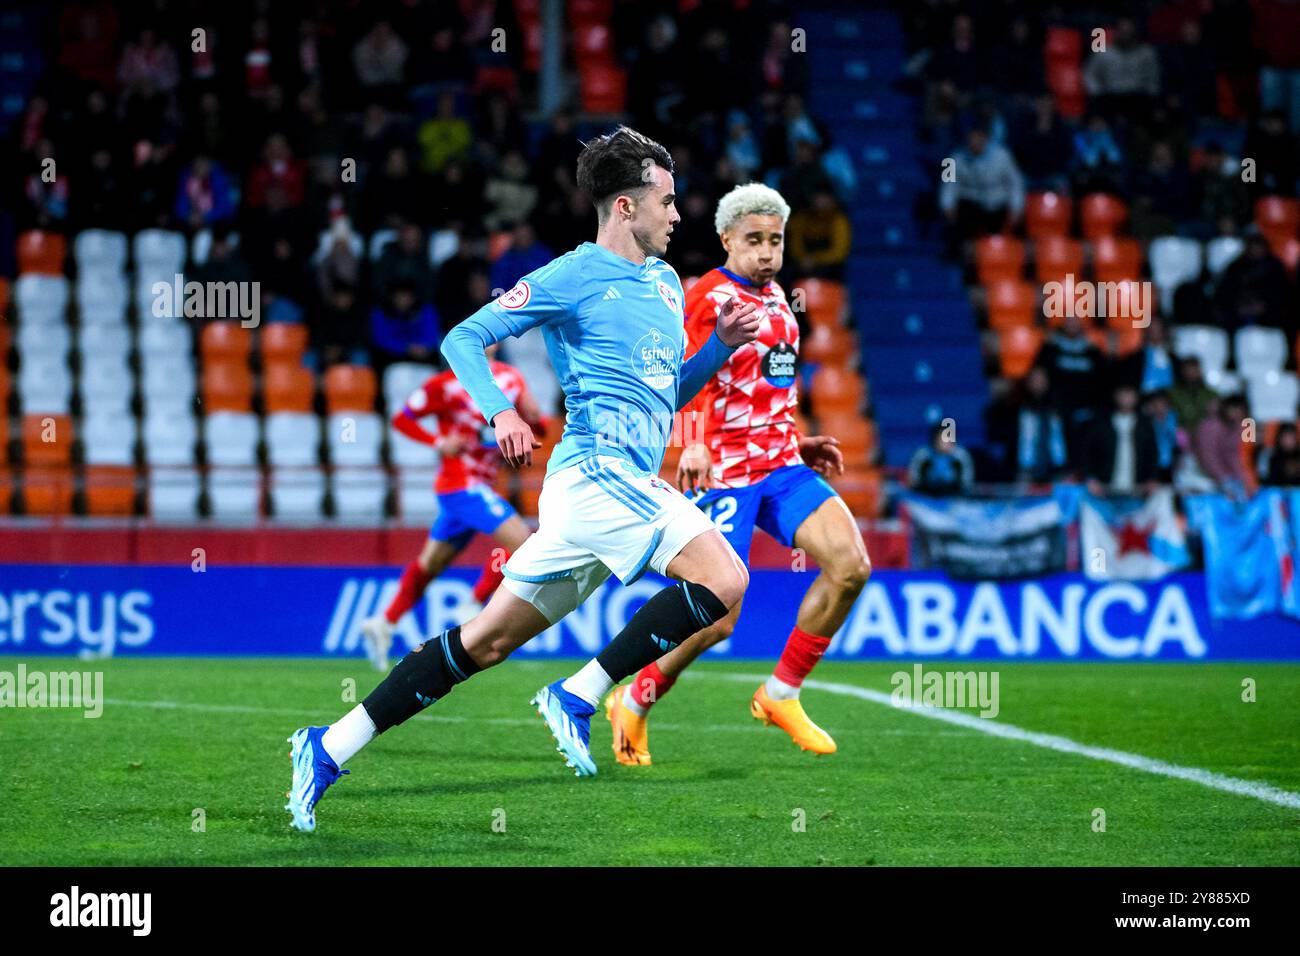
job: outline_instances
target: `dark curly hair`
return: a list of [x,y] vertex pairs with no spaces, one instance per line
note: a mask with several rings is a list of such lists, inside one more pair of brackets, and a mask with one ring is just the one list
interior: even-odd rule
[[589,197],[597,208],[599,222],[603,223],[608,215],[611,202],[619,195],[629,195],[639,199],[643,196],[649,182],[645,171],[652,165],[658,165],[671,174],[674,168],[672,159],[667,149],[657,142],[627,126],[620,126],[611,133],[599,136],[585,144],[577,164],[577,184]]

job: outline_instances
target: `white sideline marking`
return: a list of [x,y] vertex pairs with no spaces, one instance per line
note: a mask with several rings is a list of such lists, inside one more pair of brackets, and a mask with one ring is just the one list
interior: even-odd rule
[[[915,708],[895,705],[890,694],[856,686],[808,679],[803,682],[805,687],[868,701],[994,736],[1030,743],[1047,749],[1111,763],[1153,774],[1193,782],[1206,787],[1252,798],[1292,809],[1300,809],[1300,794],[1280,789],[1269,784],[1232,777],[1199,768],[1182,766],[1132,753],[1082,744],[1064,737],[1031,731],[1012,725],[978,717],[959,711],[923,707]],[[748,682],[765,680],[767,675],[717,673],[702,671],[693,676]]]

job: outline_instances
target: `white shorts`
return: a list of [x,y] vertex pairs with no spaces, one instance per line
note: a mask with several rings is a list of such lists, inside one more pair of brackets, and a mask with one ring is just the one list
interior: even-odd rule
[[503,569],[505,588],[536,607],[554,624],[580,605],[612,573],[626,586],[639,578],[648,568],[664,575],[669,563],[692,539],[714,528],[712,521],[672,485],[613,456],[592,456],[546,477],[539,498],[539,528],[510,558]]

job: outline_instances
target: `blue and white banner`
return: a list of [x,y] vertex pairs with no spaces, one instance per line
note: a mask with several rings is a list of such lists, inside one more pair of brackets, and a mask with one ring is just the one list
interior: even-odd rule
[[1267,488],[1246,502],[1237,502],[1220,495],[1192,496],[1185,501],[1190,524],[1199,530],[1203,541],[1209,604],[1214,618],[1242,620],[1273,613],[1300,615],[1300,599],[1295,578],[1300,500],[1298,492]]
[[[0,565],[0,654],[41,654],[207,656],[360,656],[360,622],[383,608],[397,587],[398,571],[388,568],[212,567],[198,574],[188,567]],[[1300,660],[1300,622],[1273,613],[1245,622],[1211,620],[1204,575],[1175,574],[1155,582],[1091,581],[1079,574],[1063,574],[1019,582],[959,582],[937,572],[882,571],[873,576],[827,653],[838,659],[1209,660]],[[735,659],[775,658],[781,651],[813,572],[755,570],[736,634],[710,655]],[[564,621],[533,639],[519,655],[587,657],[597,652],[663,582],[649,576],[624,589],[611,581]],[[430,587],[423,602],[398,625],[395,650],[401,652],[469,615],[475,569],[454,569]]]

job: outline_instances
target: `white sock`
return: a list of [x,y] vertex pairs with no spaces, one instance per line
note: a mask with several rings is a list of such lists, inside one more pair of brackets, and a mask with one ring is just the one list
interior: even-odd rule
[[800,694],[800,687],[785,683],[774,676],[770,676],[767,680],[765,686],[768,696],[775,701],[797,699]]
[[644,717],[649,710],[635,699],[633,691],[634,684],[629,684],[626,688],[623,695],[623,705],[629,710],[638,716]]
[[322,745],[329,756],[341,767],[373,739],[377,734],[375,725],[362,704],[358,704],[350,712],[328,727],[322,738]]
[[586,701],[593,707],[597,707],[602,697],[614,686],[614,682],[594,658],[576,673],[563,681],[562,688]]

